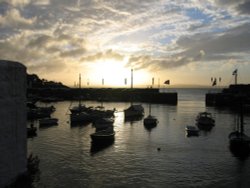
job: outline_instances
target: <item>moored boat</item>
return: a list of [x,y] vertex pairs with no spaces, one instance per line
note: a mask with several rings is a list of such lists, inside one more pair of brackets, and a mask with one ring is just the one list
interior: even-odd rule
[[240,125],[238,121],[236,125],[236,130],[230,133],[228,137],[229,137],[230,144],[230,148],[232,152],[236,155],[243,156],[248,156],[250,152],[250,137],[245,134],[244,131],[244,127],[243,112],[243,108],[241,105],[240,121]]
[[197,127],[193,126],[187,125],[185,129],[185,130],[187,134],[187,136],[198,136],[199,134],[199,129]]
[[88,113],[82,112],[80,113],[74,113],[70,114],[70,122],[73,123],[80,123],[91,122],[92,118],[91,117]]
[[80,102],[78,105],[71,108],[70,109],[70,110],[72,114],[75,113],[80,113],[85,111],[89,109],[84,105],[83,106]]
[[106,129],[113,126],[114,120],[113,118],[99,118],[101,119],[96,119],[98,120],[94,121],[93,125],[97,130],[101,130]]
[[131,105],[131,106],[124,110],[124,112],[125,118],[134,117],[143,116],[144,114],[144,109],[142,105]]
[[40,126],[53,125],[57,125],[58,123],[58,119],[56,118],[43,118],[45,119],[41,119],[40,118],[39,123]]
[[196,121],[197,125],[204,126],[214,126],[215,124],[215,120],[213,118],[211,113],[207,112],[200,112],[197,116]]
[[92,142],[99,143],[107,142],[111,142],[114,141],[115,135],[115,130],[114,132],[113,127],[111,127],[109,128],[104,130],[98,131],[96,132],[91,134],[90,136],[92,140]]
[[37,128],[33,126],[33,124],[31,124],[31,126],[28,128],[27,126],[27,136],[28,138],[33,137],[37,135],[36,130],[37,132]]
[[144,117],[143,124],[144,122],[144,126],[146,126],[155,127],[158,123],[158,122],[157,118],[151,115],[148,115],[145,119]]
[[145,118],[144,118],[143,122],[145,127],[150,128],[151,128],[155,127],[158,123],[158,122],[157,118],[151,115],[151,102],[149,105],[149,115]]

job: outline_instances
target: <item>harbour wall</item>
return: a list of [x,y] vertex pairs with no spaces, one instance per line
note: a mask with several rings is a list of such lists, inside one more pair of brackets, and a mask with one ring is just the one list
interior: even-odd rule
[[250,85],[244,84],[240,84],[238,85],[230,85],[229,88],[226,88],[221,91],[223,92],[215,93],[207,93],[206,96],[206,105],[209,106],[228,107],[236,107],[240,105],[240,104],[244,104],[245,106],[249,106],[250,104]]
[[158,103],[176,105],[178,100],[178,96],[176,92],[170,93],[163,93],[159,92],[159,89],[145,88],[147,89],[139,88],[130,89],[118,88],[84,88],[80,89],[75,88],[57,89],[42,89],[28,89],[28,93],[38,97],[42,100],[50,98],[54,98],[60,100],[95,100],[99,101],[122,102],[139,102]]
[[0,187],[3,187],[15,180],[18,176],[25,172],[26,172],[27,160],[27,145],[26,112],[26,67],[19,63],[10,61],[0,60],[0,89],[1,87],[0,96],[0,116],[1,114],[0,123],[0,164]]

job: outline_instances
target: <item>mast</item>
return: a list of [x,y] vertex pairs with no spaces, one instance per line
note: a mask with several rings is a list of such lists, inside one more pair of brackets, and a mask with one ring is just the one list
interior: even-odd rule
[[237,69],[235,69],[232,74],[233,76],[234,74],[235,84],[236,86],[237,84],[237,75],[238,77]]
[[79,74],[79,89],[81,89],[81,74]]
[[79,106],[81,106],[81,74],[79,74]]
[[237,85],[237,71],[234,76],[235,76],[235,85]]
[[133,69],[131,69],[131,89],[133,89]]

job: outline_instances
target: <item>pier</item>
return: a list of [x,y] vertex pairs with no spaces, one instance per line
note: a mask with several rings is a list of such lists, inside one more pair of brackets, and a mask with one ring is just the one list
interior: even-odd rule
[[176,92],[168,93],[160,93],[159,89],[149,88],[134,88],[130,89],[122,88],[30,88],[27,93],[32,95],[38,97],[39,100],[49,99],[62,100],[94,100],[98,101],[121,102],[143,102],[158,103],[176,105],[178,100],[178,96]]
[[246,105],[249,106],[250,104],[250,84],[240,84],[236,85],[230,85],[229,88],[223,89],[222,92],[218,93],[207,93],[206,96],[206,106],[230,107],[234,107],[239,105],[243,101],[245,106]]

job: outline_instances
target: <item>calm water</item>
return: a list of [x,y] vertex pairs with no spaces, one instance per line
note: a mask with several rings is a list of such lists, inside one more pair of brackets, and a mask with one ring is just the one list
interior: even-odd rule
[[[158,118],[159,124],[150,131],[145,128],[142,120],[125,123],[122,110],[128,107],[130,103],[102,103],[108,109],[116,108],[119,112],[115,113],[115,129],[116,133],[115,142],[105,148],[92,152],[91,140],[89,135],[95,131],[91,124],[83,126],[70,127],[69,120],[68,109],[71,104],[69,101],[63,102],[53,103],[56,109],[52,116],[59,119],[59,125],[47,128],[39,128],[37,137],[28,140],[28,151],[40,157],[40,168],[41,172],[39,181],[35,183],[36,187],[128,187],[250,187],[250,159],[240,160],[231,153],[228,147],[228,135],[234,128],[235,114],[229,110],[210,107],[205,107],[205,93],[209,90],[205,89],[176,89],[179,98],[177,106],[154,104],[151,105],[152,114]],[[207,132],[202,131],[199,137],[185,137],[185,125],[194,125],[197,113],[202,111],[207,111],[212,113],[215,118],[216,124],[211,131]],[[250,136],[250,117],[246,115],[245,120],[246,125],[245,128],[246,133]],[[101,103],[91,101],[83,102],[88,106],[96,106]],[[148,113],[148,104],[143,104],[147,116]],[[157,148],[161,149],[159,152]]]

